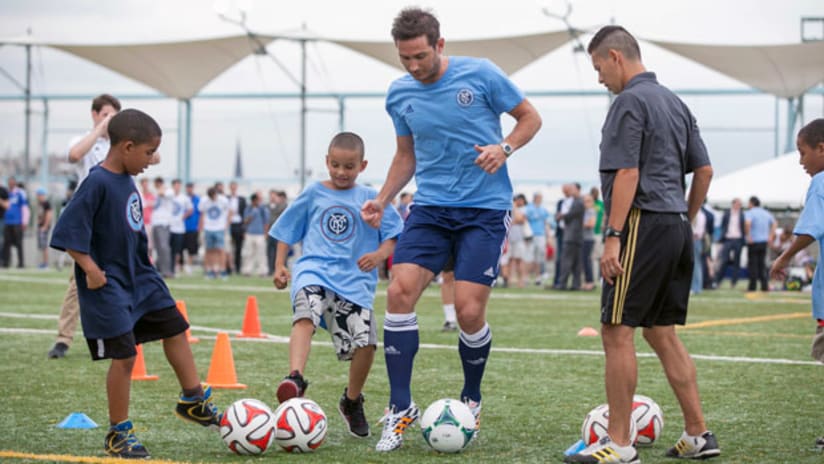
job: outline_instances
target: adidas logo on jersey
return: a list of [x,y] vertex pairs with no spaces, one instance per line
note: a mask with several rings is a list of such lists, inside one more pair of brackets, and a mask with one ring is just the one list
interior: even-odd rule
[[493,267],[489,267],[483,274],[485,276],[493,278],[495,277],[495,275]]

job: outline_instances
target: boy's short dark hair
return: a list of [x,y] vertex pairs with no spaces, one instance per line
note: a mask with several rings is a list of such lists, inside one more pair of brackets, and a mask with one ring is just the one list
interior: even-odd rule
[[427,41],[428,45],[434,47],[440,37],[439,22],[435,15],[430,11],[415,7],[410,7],[402,10],[394,20],[391,32],[394,42],[414,39],[423,35],[427,36]]
[[636,60],[641,60],[641,54],[639,45],[637,41],[627,30],[620,26],[614,25],[609,25],[601,28],[592,38],[587,48],[588,54],[596,53],[600,56],[604,56],[609,49],[613,49],[622,53],[625,58]]
[[824,143],[824,118],[817,118],[806,125],[798,132],[798,138],[806,145],[812,148],[816,148],[819,144]]
[[750,204],[751,204],[756,207],[759,207],[760,205],[760,201],[758,197],[756,196],[751,196],[749,200]]
[[121,111],[121,104],[117,98],[109,94],[101,94],[93,99],[92,104],[92,110],[99,113],[105,105],[110,105],[117,111]]
[[361,137],[352,132],[340,132],[332,138],[328,148],[329,153],[333,148],[337,148],[359,152],[362,160],[365,154],[365,146]]
[[150,143],[152,139],[162,136],[162,131],[156,121],[149,115],[141,111],[134,109],[126,109],[113,116],[108,125],[108,132],[111,145],[115,145],[122,141],[131,141],[137,144]]

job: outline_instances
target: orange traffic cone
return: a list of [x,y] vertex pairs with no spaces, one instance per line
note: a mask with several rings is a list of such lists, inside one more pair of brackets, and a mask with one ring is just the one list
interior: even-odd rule
[[245,389],[246,385],[238,383],[233,358],[231,346],[228,334],[225,332],[218,332],[208,373],[206,382],[215,388],[238,389]]
[[134,366],[132,371],[131,380],[158,380],[160,376],[154,375],[148,375],[147,372],[143,352],[142,345],[136,345],[137,354]]
[[239,337],[244,338],[265,338],[265,335],[261,331],[261,326],[259,318],[258,307],[256,296],[248,296],[243,324],[242,331]]
[[[176,300],[176,306],[179,311],[187,322],[189,322],[185,301],[181,300]],[[196,337],[191,336],[191,329],[186,329],[186,335],[187,339],[190,344],[198,343],[200,340]]]

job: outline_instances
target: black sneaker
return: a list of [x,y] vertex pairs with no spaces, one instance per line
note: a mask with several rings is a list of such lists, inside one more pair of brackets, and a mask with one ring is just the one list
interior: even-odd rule
[[279,383],[276,394],[279,403],[282,403],[290,399],[303,396],[309,384],[297,370],[294,370]]
[[176,414],[183,419],[208,427],[215,429],[219,428],[220,416],[217,408],[211,401],[211,387],[205,383],[203,386],[203,395],[196,397],[187,397],[181,394],[175,409]]
[[350,400],[347,395],[347,390],[346,388],[339,402],[338,409],[346,425],[347,429],[353,437],[364,438],[370,436],[370,428],[365,416],[363,406],[364,398],[361,393],[356,400]]
[[824,436],[817,438],[815,444],[816,448],[820,450],[824,450]]
[[106,435],[104,449],[107,455],[119,458],[132,459],[150,459],[149,452],[140,442],[134,434],[134,429],[131,421],[127,420],[110,427],[109,431]]
[[721,454],[716,438],[712,432],[708,431],[699,436],[691,436],[684,432],[681,437],[672,448],[667,451],[665,455],[667,457],[687,459],[707,459],[718,456]]
[[68,352],[69,346],[62,342],[57,342],[48,353],[48,358],[52,359],[56,359],[65,357],[67,350]]
[[445,321],[442,327],[441,331],[444,332],[454,332],[458,330],[458,326],[456,322],[450,321]]

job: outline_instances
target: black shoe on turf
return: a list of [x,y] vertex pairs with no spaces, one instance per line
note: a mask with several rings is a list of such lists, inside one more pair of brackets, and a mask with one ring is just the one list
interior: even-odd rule
[[208,427],[216,429],[219,427],[220,415],[217,408],[211,401],[211,387],[205,383],[203,386],[203,395],[195,397],[187,397],[181,394],[176,406],[175,411],[178,416],[186,420]]
[[276,394],[279,403],[282,403],[290,399],[297,397],[302,397],[308,387],[309,382],[305,380],[299,371],[294,370],[279,383]]
[[370,436],[370,428],[365,416],[363,406],[364,398],[361,393],[356,400],[350,400],[347,396],[347,390],[346,388],[339,402],[338,409],[346,425],[347,429],[353,437],[364,438]]
[[134,429],[131,421],[127,420],[111,427],[105,438],[104,450],[107,455],[119,458],[130,459],[150,459],[149,452],[140,442],[134,434]]
[[51,349],[48,353],[48,358],[52,359],[56,359],[65,357],[67,350],[68,352],[69,346],[62,342],[57,342]]
[[709,459],[720,455],[721,451],[718,445],[717,440],[712,432],[708,431],[699,436],[690,436],[685,431],[675,445],[666,452],[665,456],[668,457],[686,459]]

